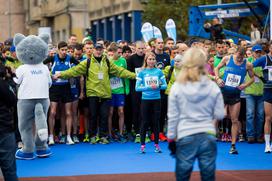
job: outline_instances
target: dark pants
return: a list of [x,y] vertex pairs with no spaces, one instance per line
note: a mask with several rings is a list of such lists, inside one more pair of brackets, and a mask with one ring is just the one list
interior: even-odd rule
[[163,90],[162,92],[161,90],[161,109],[160,124],[160,128],[159,132],[163,132],[164,126],[167,119],[167,115],[168,101],[168,97]]
[[8,181],[16,181],[18,180],[16,172],[16,163],[15,154],[17,146],[16,147],[15,134],[13,133],[6,133],[0,135],[0,166],[5,180]]
[[155,144],[158,144],[159,136],[159,123],[161,108],[161,101],[160,99],[158,100],[142,100],[141,105],[142,120],[141,129],[141,144],[144,145],[145,143],[146,132],[150,123],[151,120],[152,124],[154,135],[154,140]]
[[131,96],[129,95],[125,95],[125,104],[124,109],[125,117],[125,121],[126,131],[129,133],[131,133],[132,127],[132,118],[131,103]]
[[89,118],[89,132],[91,136],[95,136],[97,132],[97,122],[99,125],[99,135],[100,137],[104,137],[108,135],[108,121],[109,109],[109,105],[108,100],[110,99],[105,99],[97,97],[89,97],[89,113],[90,111]]
[[134,132],[135,130],[136,134],[139,134],[140,132],[141,119],[141,110],[140,112],[141,106],[141,93],[139,92],[131,92],[131,100],[132,116],[132,120],[134,127]]

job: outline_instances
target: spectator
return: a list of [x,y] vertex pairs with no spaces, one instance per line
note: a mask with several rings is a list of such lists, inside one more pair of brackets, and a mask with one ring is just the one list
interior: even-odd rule
[[16,173],[16,165],[15,158],[16,146],[14,130],[13,116],[12,111],[12,107],[16,107],[16,98],[15,94],[12,90],[12,89],[6,81],[6,70],[5,66],[0,64],[0,149],[0,167],[3,173],[4,179],[8,181],[17,181],[18,179]]
[[210,33],[210,38],[213,42],[214,41],[225,39],[225,37],[222,26],[220,23],[220,22],[219,18],[215,17],[212,22],[212,25],[209,23],[204,24],[204,29],[206,32],[210,32],[211,34]]
[[257,27],[258,26],[254,23],[252,23],[251,26],[251,30],[252,30],[250,34],[251,42],[251,44],[254,44],[261,39],[261,34]]

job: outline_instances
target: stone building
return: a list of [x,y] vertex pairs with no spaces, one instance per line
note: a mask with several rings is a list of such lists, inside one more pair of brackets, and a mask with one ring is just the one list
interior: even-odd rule
[[22,0],[0,0],[0,42],[2,42],[10,37],[12,37],[16,32],[26,33],[25,18],[24,4]]
[[25,34],[38,34],[42,31],[49,32],[54,43],[55,43],[61,40],[67,40],[71,34],[76,34],[79,40],[84,37],[87,29],[91,30],[94,41],[98,37],[113,41],[122,40],[134,41],[140,39],[141,39],[140,28],[141,30],[142,4],[145,0],[0,0],[0,41],[4,40],[18,32]]

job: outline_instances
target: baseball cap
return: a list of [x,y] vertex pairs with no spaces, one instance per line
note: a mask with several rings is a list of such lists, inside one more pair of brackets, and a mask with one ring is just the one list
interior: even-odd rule
[[257,44],[252,47],[252,51],[256,52],[257,51],[262,51],[263,50],[261,45]]
[[95,49],[102,48],[104,47],[99,43],[96,43],[94,46]]
[[15,52],[16,50],[15,46],[13,44],[10,48],[10,52]]

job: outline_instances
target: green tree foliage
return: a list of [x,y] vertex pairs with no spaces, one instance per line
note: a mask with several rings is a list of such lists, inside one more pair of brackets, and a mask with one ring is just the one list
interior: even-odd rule
[[[177,28],[177,38],[184,40],[188,38],[189,22],[189,15],[188,11],[190,6],[205,5],[212,4],[216,4],[218,0],[150,0],[144,5],[143,22],[150,22],[153,26],[157,26],[162,32],[164,39],[167,35],[165,29],[165,24],[167,19],[171,18],[175,21]],[[237,31],[242,34],[249,35],[250,31],[250,22],[256,22],[256,17],[245,17],[247,18],[242,18],[234,20],[230,19],[225,19],[223,26],[224,28],[232,30]],[[243,0],[222,0],[223,3],[229,3],[240,2]]]

